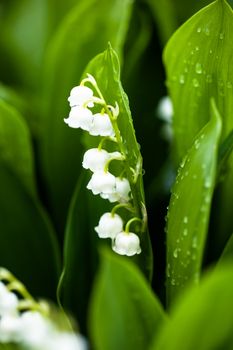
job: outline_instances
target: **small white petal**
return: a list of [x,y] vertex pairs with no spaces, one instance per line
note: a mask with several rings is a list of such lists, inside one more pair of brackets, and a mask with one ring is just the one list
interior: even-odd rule
[[46,344],[44,344],[43,350],[87,350],[87,344],[86,340],[82,337],[78,335],[62,332],[64,333],[59,333],[57,332],[52,338],[48,339]]
[[123,222],[120,216],[117,214],[112,215],[111,213],[106,213],[102,215],[99,221],[99,223],[97,227],[95,227],[95,230],[100,238],[115,238],[117,234],[121,232],[123,229]]
[[21,341],[27,345],[30,346],[34,347],[42,345],[44,340],[45,341],[52,336],[55,329],[52,323],[38,312],[32,311],[28,311],[24,313],[23,313],[21,317],[20,316],[21,330],[20,334],[21,336]]
[[170,98],[171,97],[165,96],[159,102],[157,111],[158,115],[158,117],[162,120],[166,122],[171,123],[173,114],[173,107],[172,102]]
[[135,234],[131,232],[127,233],[123,231],[119,233],[116,237],[112,247],[115,252],[121,255],[133,256],[133,255],[142,253],[141,252],[140,243],[139,237]]
[[96,113],[98,114],[95,114],[94,113],[92,126],[90,130],[90,135],[97,136],[107,136],[111,137],[115,136],[115,133],[113,129],[112,124],[108,115],[106,114]]
[[85,169],[89,169],[94,172],[100,170],[104,171],[106,164],[110,158],[112,156],[108,152],[102,149],[100,150],[96,148],[92,148],[85,152],[83,160],[82,165]]
[[117,177],[116,180],[116,192],[119,196],[120,197],[120,201],[128,201],[130,199],[129,195],[130,189],[130,185],[128,179],[124,178],[121,178]]
[[87,186],[87,189],[91,190],[96,196],[96,194],[105,193],[111,193],[115,191],[115,188],[116,180],[115,176],[108,172],[101,171],[97,171],[95,172],[94,172]]
[[18,303],[18,299],[15,294],[9,291],[8,290],[8,289],[3,287],[2,289],[1,287],[0,304],[0,318],[1,316],[10,315],[17,315],[18,311],[17,312]]
[[88,109],[77,106],[72,108],[69,114],[69,117],[65,119],[64,120],[66,124],[73,128],[80,128],[84,130],[89,131],[91,127],[93,119],[93,115],[91,111]]
[[[76,106],[84,106],[84,105],[88,100],[92,99],[93,95],[93,91],[89,88],[85,86],[76,86],[71,90],[70,95],[68,99],[69,102],[71,107]],[[93,103],[91,101],[89,104],[88,102],[88,107],[93,107]]]
[[7,315],[3,317],[2,316],[0,323],[0,342],[17,342],[21,340],[20,332],[21,328],[20,317],[18,316]]
[[103,193],[99,195],[104,199],[108,199],[111,203],[118,202],[126,202],[130,200],[129,191],[130,193],[130,185],[128,180],[129,179],[116,177],[116,182],[115,191],[111,193]]

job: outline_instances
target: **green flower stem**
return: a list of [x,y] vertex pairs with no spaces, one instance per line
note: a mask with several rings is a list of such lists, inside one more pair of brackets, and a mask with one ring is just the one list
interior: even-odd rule
[[134,222],[138,221],[138,222],[142,223],[142,219],[138,218],[139,217],[135,217],[131,219],[127,222],[125,229],[125,232],[128,233],[129,233],[129,229],[131,224]]
[[113,207],[112,211],[111,212],[112,217],[116,212],[118,209],[123,208],[124,208],[130,211],[130,212],[134,212],[132,205],[129,203],[120,203]]

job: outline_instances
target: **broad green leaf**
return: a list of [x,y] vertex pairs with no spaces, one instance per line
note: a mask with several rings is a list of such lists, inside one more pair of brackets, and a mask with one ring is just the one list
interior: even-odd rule
[[80,170],[80,164],[82,148],[80,144],[80,134],[77,130],[73,130],[66,125],[63,120],[69,114],[69,109],[67,98],[72,87],[79,84],[81,75],[88,62],[97,54],[105,49],[109,40],[110,40],[119,53],[121,51],[128,25],[132,4],[131,0],[122,1],[118,0],[108,1],[87,0],[78,2],[76,7],[72,9],[61,24],[54,38],[49,47],[48,53],[45,65],[44,80],[44,91],[42,100],[45,101],[43,123],[43,138],[41,141],[41,162],[48,190],[51,207],[59,230],[63,228],[67,210]]
[[30,193],[35,195],[36,190],[35,186],[34,173],[34,163],[32,151],[32,146],[29,131],[25,122],[20,114],[11,106],[2,100],[0,100],[0,162],[8,165],[11,169],[18,176],[25,187]]
[[152,292],[146,281],[137,268],[129,261],[122,257],[111,254],[107,251],[103,251],[102,256],[102,261],[100,269],[93,292],[93,296],[90,309],[90,325],[91,339],[96,350],[120,350],[118,349],[127,350],[132,349],[136,350],[147,349],[151,343],[152,339],[166,320],[166,316],[159,302]]
[[217,166],[217,154],[218,144],[221,132],[221,120],[213,100],[211,100],[211,119],[198,135],[184,160],[181,164],[173,189],[168,211],[167,234],[167,301],[170,305],[178,294],[189,284],[198,282],[200,273],[204,248],[206,239],[211,201],[214,189]]
[[[127,96],[122,87],[120,77],[120,68],[118,58],[114,50],[109,45],[108,49],[101,54],[96,56],[88,65],[85,72],[91,74],[96,80],[99,88],[107,104],[114,106],[117,101],[120,113],[117,120],[127,157],[125,161],[126,171],[126,176],[130,182],[133,199],[133,205],[136,211],[136,215],[143,220],[143,225],[142,232],[138,232],[141,243],[142,253],[134,257],[133,258],[150,280],[152,273],[152,255],[150,242],[147,227],[144,194],[142,176],[142,158],[136,138]],[[136,172],[136,178],[132,171],[133,168]]]
[[150,350],[159,350],[163,349],[170,350],[184,349],[195,350],[207,350],[218,349],[231,350],[233,347],[233,338],[232,334],[233,322],[233,305],[232,301],[233,289],[233,264],[222,266],[220,270],[215,270],[207,275],[199,287],[192,288],[188,289],[186,294],[182,297],[176,305],[171,314],[170,322],[164,325],[158,338],[157,338]]
[[176,31],[168,43],[164,52],[164,59],[167,75],[168,86],[172,99],[174,107],[174,154],[177,161],[180,161],[190,146],[195,136],[205,124],[208,120],[209,102],[210,97],[214,97],[223,119],[222,139],[224,140],[233,127],[232,111],[233,107],[232,88],[233,90],[233,69],[232,62],[233,48],[231,34],[233,30],[233,15],[232,10],[225,0],[218,0],[203,9],[195,15]]
[[45,213],[38,201],[36,190],[34,175],[34,164],[30,135],[27,127],[22,117],[13,107],[0,100],[0,265],[6,267],[24,282],[35,294],[41,296],[54,297],[58,273],[58,266],[57,247],[53,230]]
[[0,162],[0,265],[8,269],[19,279],[24,283],[33,295],[55,299],[55,295],[59,269],[59,262],[57,250],[58,249],[53,230],[49,221],[44,211],[39,203],[28,193],[20,180],[9,166]]
[[104,206],[101,199],[93,195],[85,188],[88,181],[88,173],[81,175],[76,187],[71,203],[65,232],[64,253],[64,262],[63,273],[60,279],[58,290],[58,297],[61,304],[65,310],[69,310],[77,319],[82,333],[86,333],[86,322],[87,308],[93,281],[97,266],[97,252],[98,244],[103,243],[98,238],[94,228],[97,224],[100,216],[104,210]]

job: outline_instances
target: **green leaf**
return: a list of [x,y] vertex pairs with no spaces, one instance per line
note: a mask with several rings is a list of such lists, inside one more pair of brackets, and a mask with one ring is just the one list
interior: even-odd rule
[[150,350],[159,350],[163,349],[170,350],[185,349],[194,350],[198,349],[203,350],[221,349],[228,350],[232,349],[233,345],[233,338],[232,334],[233,322],[233,305],[232,301],[233,289],[233,264],[224,266],[220,270],[215,270],[207,275],[199,287],[188,289],[186,294],[180,299],[171,313],[170,322],[166,324],[161,331],[159,336],[154,343]]
[[138,269],[129,261],[122,257],[111,254],[107,251],[103,251],[102,256],[102,262],[93,293],[90,311],[90,325],[91,337],[93,341],[94,348],[98,350],[120,350],[118,349],[127,350],[132,349],[136,350],[147,349],[150,344],[153,337],[157,334],[159,329],[166,320],[166,316],[159,302],[152,292],[150,288]]
[[[145,202],[142,175],[142,158],[136,138],[129,106],[128,98],[122,87],[120,79],[120,68],[117,55],[110,45],[109,45],[108,49],[101,54],[97,56],[89,63],[83,76],[87,73],[91,74],[96,80],[99,88],[107,104],[114,106],[117,101],[120,113],[117,119],[117,123],[119,128],[127,156],[126,165],[126,176],[130,182],[133,199],[133,204],[136,210],[136,216],[142,219],[144,223],[141,232],[138,232],[141,243],[142,253],[134,257],[133,258],[149,279],[151,279],[152,273],[152,255],[149,235],[147,229]],[[136,184],[134,181],[135,174],[131,173],[133,168],[136,172]]]
[[58,249],[53,230],[46,214],[39,203],[28,193],[15,173],[6,165],[0,162],[0,265],[8,269],[20,280],[24,283],[32,294],[38,297],[43,297],[55,299],[59,268]]
[[201,268],[203,254],[207,233],[210,208],[212,198],[215,184],[217,161],[217,149],[221,131],[221,119],[215,105],[214,100],[211,100],[211,119],[207,125],[203,128],[196,138],[193,145],[182,162],[173,188],[167,217],[168,221],[167,226],[167,298],[168,304],[171,304],[178,294],[190,283],[194,283],[198,282]]
[[20,114],[12,107],[8,104],[2,100],[0,100],[0,162],[8,165],[14,173],[18,176],[25,187],[30,193],[35,195],[36,191],[35,181],[34,176],[34,163],[32,151],[32,146],[29,131],[25,122]]
[[37,196],[34,175],[34,164],[31,141],[28,129],[22,117],[14,108],[0,100],[0,265],[6,267],[24,282],[32,292],[39,296],[44,296],[54,298],[58,273],[58,266],[57,245],[54,237],[54,233],[46,214],[39,203]]
[[98,222],[100,216],[104,210],[104,206],[101,199],[96,196],[95,197],[85,188],[88,181],[88,174],[83,173],[80,178],[77,184],[76,189],[73,195],[69,211],[65,234],[64,253],[64,262],[63,273],[60,279],[58,290],[58,298],[62,306],[76,316],[82,333],[86,333],[86,321],[87,309],[94,276],[97,268],[97,249],[100,242],[94,229]]
[[233,236],[232,234],[228,241],[222,253],[218,262],[218,267],[221,267],[224,262],[231,260],[229,261],[233,261]]
[[233,149],[233,131],[231,131],[227,137],[222,143],[220,146],[219,150],[218,163],[218,173],[219,181],[222,181],[229,170],[229,159],[232,153]]
[[233,101],[232,93],[233,85],[233,71],[232,60],[233,50],[231,34],[233,30],[233,15],[232,10],[225,0],[217,0],[210,5],[204,8],[190,19],[176,31],[166,46],[164,53],[164,59],[167,75],[167,80],[174,107],[174,153],[177,163],[183,157],[190,146],[195,136],[206,123],[208,121],[209,109],[209,98],[214,97],[223,119],[222,139],[226,138],[228,134],[233,128],[233,121],[232,117]]
[[43,123],[43,138],[41,141],[41,162],[48,189],[50,203],[57,225],[61,231],[64,225],[67,210],[80,170],[82,147],[80,143],[80,134],[77,130],[73,130],[66,125],[63,120],[69,114],[69,109],[67,98],[72,87],[79,84],[81,75],[88,62],[98,53],[105,49],[109,39],[118,52],[121,52],[127,29],[133,1],[129,0],[124,1],[118,0],[104,0],[100,2],[95,0],[78,1],[76,7],[66,16],[55,36],[49,48],[45,68],[43,101],[45,101]]

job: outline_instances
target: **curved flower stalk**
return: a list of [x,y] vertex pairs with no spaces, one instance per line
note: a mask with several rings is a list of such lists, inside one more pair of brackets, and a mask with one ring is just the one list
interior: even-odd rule
[[[140,221],[140,226],[142,226],[142,222],[138,215],[135,205],[136,202],[132,188],[133,182],[137,180],[138,169],[129,168],[128,154],[122,138],[118,123],[118,118],[120,111],[117,102],[113,105],[108,104],[99,88],[95,79],[92,75],[87,74],[87,77],[82,80],[79,86],[73,88],[68,99],[71,109],[68,118],[63,120],[72,128],[80,128],[93,136],[101,136],[100,142],[97,148],[92,148],[86,151],[83,158],[82,166],[92,172],[91,178],[86,187],[95,195],[98,195],[111,203],[116,203],[111,212],[103,213],[95,230],[100,238],[111,238],[112,242],[112,249],[117,253],[123,255],[132,256],[141,252],[140,241],[136,233],[129,231],[129,225],[135,221]],[[126,225],[127,229],[124,229],[124,225],[123,218],[115,212],[120,208],[124,208],[130,213],[130,217]],[[113,161],[118,163],[120,170],[120,174],[113,173],[109,166]],[[132,178],[127,178],[130,171]],[[109,151],[114,148],[113,152]]]
[[[37,302],[29,293],[21,282],[20,282],[7,270],[3,268],[0,268],[0,342],[5,344],[10,343],[14,343],[28,350],[65,350],[87,350],[87,345],[85,341],[82,337],[71,332],[71,331],[64,328],[60,330],[58,326],[54,321],[48,304],[44,301]],[[61,317],[60,322],[65,322]]]

